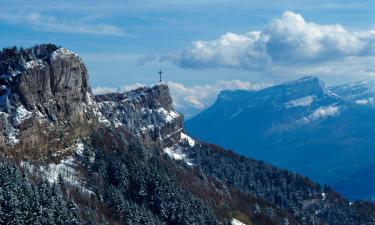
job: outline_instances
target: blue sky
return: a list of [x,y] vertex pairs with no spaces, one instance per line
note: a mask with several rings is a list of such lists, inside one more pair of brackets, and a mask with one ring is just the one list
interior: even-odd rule
[[[180,104],[207,105],[222,88],[244,88],[251,89],[308,75],[317,75],[329,84],[333,84],[375,78],[375,0],[358,1],[352,0],[271,1],[267,0],[198,0],[182,1],[178,0],[90,1],[38,1],[0,0],[0,48],[15,45],[27,47],[38,43],[51,42],[72,50],[83,57],[89,70],[92,88],[124,90],[141,84],[153,84],[158,78],[156,73],[159,68],[165,71],[165,78],[169,81]],[[202,92],[211,89],[200,96],[190,96],[198,90]]]

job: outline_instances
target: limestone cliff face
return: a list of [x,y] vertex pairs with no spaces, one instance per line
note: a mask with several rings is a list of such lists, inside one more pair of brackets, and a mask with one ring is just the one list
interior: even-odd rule
[[2,87],[3,91],[1,96],[0,121],[0,149],[9,152],[16,157],[40,158],[64,154],[61,150],[70,145],[76,139],[82,136],[86,136],[91,128],[93,123],[88,122],[95,119],[93,110],[89,106],[88,98],[91,94],[88,82],[88,75],[86,67],[80,58],[74,53],[62,48],[61,48],[40,59],[36,59],[26,62],[17,72],[7,76],[3,74]]
[[178,143],[181,139],[183,117],[173,111],[172,102],[167,85],[163,84],[157,85],[151,88],[142,88],[126,93],[114,93],[94,97],[90,89],[87,69],[80,57],[69,50],[60,48],[40,57],[35,57],[31,60],[23,62],[15,69],[2,70],[3,74],[0,74],[0,149],[8,155],[20,159],[28,158],[37,160],[46,158],[59,160],[63,156],[70,154],[69,146],[73,145],[76,140],[89,137],[96,128],[105,127],[124,129],[134,137],[136,142],[148,148],[162,149]]
[[159,148],[168,147],[180,141],[181,137],[183,118],[181,115],[173,111],[172,101],[167,84],[160,84],[150,88],[141,88],[122,94],[116,93],[96,96],[96,99],[103,114],[113,126],[123,128],[133,134],[139,139],[138,142],[142,144],[147,148]]

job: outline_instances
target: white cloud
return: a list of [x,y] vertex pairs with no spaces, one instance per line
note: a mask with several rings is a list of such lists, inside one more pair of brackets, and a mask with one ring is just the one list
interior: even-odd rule
[[52,16],[44,15],[38,12],[26,13],[12,13],[0,12],[0,21],[4,21],[8,23],[15,24],[25,24],[36,30],[45,32],[66,33],[91,34],[101,35],[124,36],[129,36],[125,31],[118,27],[110,24],[89,22],[82,20],[76,19],[66,20],[61,20],[56,17]]
[[137,89],[138,88],[148,86],[145,84],[137,83],[133,83],[135,84],[123,85],[123,86],[119,88],[107,87],[103,87],[99,86],[92,89],[92,91],[94,95],[98,95],[110,93],[119,92],[126,92]]
[[244,35],[240,35],[232,33],[228,33],[213,41],[194,41],[191,46],[176,54],[171,54],[164,59],[175,61],[174,62],[182,67],[190,67],[194,68],[205,67],[215,67],[220,66],[250,69],[260,67],[261,65],[269,60],[267,54],[265,54],[265,44],[267,41],[267,37],[263,36],[258,30]]
[[247,90],[257,90],[271,85],[263,83],[258,84],[254,84],[249,82],[245,82],[237,80],[225,81],[221,80],[211,84],[203,85],[185,86],[184,84],[175,82],[168,82],[168,86],[169,86],[176,110],[182,113],[187,117],[190,117],[202,111],[209,106],[214,102],[218,94],[223,90],[236,90],[240,89]]
[[125,92],[133,90],[138,88],[147,86],[146,84],[136,83],[128,85],[126,85],[122,86],[120,90],[123,92]]
[[117,88],[103,87],[98,86],[100,87],[96,87],[92,89],[93,94],[96,95],[106,94],[109,93],[118,92]]
[[375,30],[370,30],[358,32],[351,32],[347,30],[342,26],[338,24],[328,25],[323,25],[306,21],[301,15],[287,10],[281,17],[273,20],[260,31],[252,31],[245,34],[240,34],[228,33],[215,40],[207,41],[196,41],[181,51],[173,53],[161,59],[164,60],[169,60],[182,67],[194,68],[217,67],[222,67],[239,68],[247,70],[255,70],[253,69],[265,70],[282,65],[309,65],[346,59],[348,57],[354,57],[363,58],[371,56],[375,56]]
[[321,25],[314,23],[306,22],[300,14],[286,11],[281,18],[275,19],[262,31],[262,35],[269,37],[268,41],[266,45],[268,55],[275,61],[318,61],[332,59],[339,57],[359,55],[363,51],[366,44],[366,40],[360,37],[359,33],[349,33],[345,28],[338,24],[332,25]]

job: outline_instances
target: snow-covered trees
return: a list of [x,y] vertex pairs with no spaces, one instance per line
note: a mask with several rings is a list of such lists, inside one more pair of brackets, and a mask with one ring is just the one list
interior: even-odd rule
[[81,224],[78,210],[74,210],[74,203],[65,196],[63,194],[57,185],[39,179],[33,180],[28,172],[23,172],[11,162],[0,161],[0,224],[8,224],[21,225],[36,224],[40,225],[45,224],[62,224],[71,224],[69,225]]

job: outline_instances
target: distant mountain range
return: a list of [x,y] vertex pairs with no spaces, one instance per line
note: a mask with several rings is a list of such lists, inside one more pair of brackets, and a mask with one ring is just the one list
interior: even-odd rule
[[362,105],[364,105],[370,107],[375,108],[375,82],[373,81],[361,81],[363,82],[358,82],[354,83],[341,85],[330,87],[328,89],[333,92],[349,101]]
[[320,182],[329,184],[348,197],[354,199],[370,199],[375,200],[375,117],[374,102],[375,90],[372,82],[362,82],[326,88],[323,82],[315,77],[305,77],[298,80],[289,82],[274,86],[258,91],[222,91],[213,105],[195,117],[185,122],[186,129],[192,136],[232,149],[240,154],[260,159],[291,170],[299,172]]

